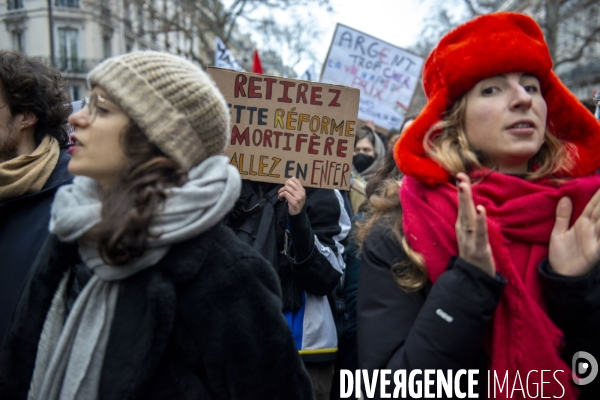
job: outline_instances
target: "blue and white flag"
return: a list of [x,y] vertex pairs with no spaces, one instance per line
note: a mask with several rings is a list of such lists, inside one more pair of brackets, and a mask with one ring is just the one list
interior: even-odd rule
[[298,77],[298,79],[310,81],[318,81],[318,78],[316,73],[315,66],[314,62],[310,64],[310,65],[302,75]]
[[245,72],[245,71],[240,65],[221,39],[217,36],[215,36],[216,49],[215,50],[215,67],[230,69],[238,71]]

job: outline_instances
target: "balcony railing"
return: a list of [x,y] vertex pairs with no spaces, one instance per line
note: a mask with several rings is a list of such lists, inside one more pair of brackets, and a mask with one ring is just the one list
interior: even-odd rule
[[63,72],[72,73],[86,73],[88,72],[103,60],[97,59],[84,59],[60,58],[60,57],[56,59],[56,67],[59,71]]
[[55,5],[56,7],[73,8],[79,8],[79,0],[57,0],[55,1]]

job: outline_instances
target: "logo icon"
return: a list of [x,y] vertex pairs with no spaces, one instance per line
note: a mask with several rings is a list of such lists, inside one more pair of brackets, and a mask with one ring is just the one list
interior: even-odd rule
[[582,386],[591,383],[595,379],[598,374],[598,362],[592,354],[584,351],[577,351],[572,358],[572,378],[575,383]]

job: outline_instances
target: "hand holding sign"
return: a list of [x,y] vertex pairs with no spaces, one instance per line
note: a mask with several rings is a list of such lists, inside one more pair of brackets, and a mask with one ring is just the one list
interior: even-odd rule
[[287,180],[285,184],[278,192],[279,200],[286,200],[288,204],[289,214],[291,215],[295,215],[299,214],[303,207],[305,203],[306,199],[306,193],[304,188],[301,183],[297,178],[294,177]]

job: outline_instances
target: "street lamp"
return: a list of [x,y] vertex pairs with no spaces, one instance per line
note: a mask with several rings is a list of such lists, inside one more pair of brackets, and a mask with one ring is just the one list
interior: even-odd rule
[[596,119],[600,121],[600,91],[597,91],[593,97],[594,98],[592,98],[596,105],[596,109],[595,114]]
[[47,0],[48,8],[49,29],[50,51],[50,58],[52,67],[56,68],[56,63],[54,43],[54,23],[52,5],[52,0]]

